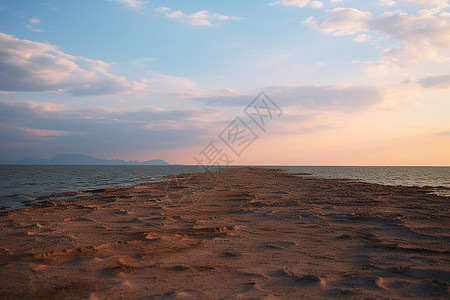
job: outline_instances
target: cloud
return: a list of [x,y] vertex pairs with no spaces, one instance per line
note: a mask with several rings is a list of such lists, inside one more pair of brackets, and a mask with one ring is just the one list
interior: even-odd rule
[[366,34],[361,34],[357,36],[354,40],[354,41],[359,43],[362,42],[367,41],[370,37]]
[[347,86],[310,85],[281,85],[267,88],[267,92],[278,99],[283,99],[282,101],[304,108],[316,110],[347,110],[345,111],[357,110],[375,105],[381,103],[384,99],[384,94],[379,88],[372,86],[365,85]]
[[437,135],[440,136],[450,136],[450,130],[448,131],[438,132]]
[[450,14],[446,13],[442,13],[435,15],[431,10],[420,10],[414,14],[410,14],[401,11],[389,12],[383,13],[377,17],[373,18],[371,13],[362,11],[352,8],[341,8],[339,7],[327,12],[327,16],[318,20],[313,17],[307,18],[303,23],[324,33],[331,33],[335,35],[349,34],[353,34],[357,32],[374,32],[380,34],[384,34],[398,41],[412,45],[418,45],[426,47],[450,49]]
[[434,7],[433,11],[437,12],[449,6],[450,6],[449,1],[447,0],[399,0],[400,2],[411,3],[415,4],[423,8],[425,8]]
[[52,45],[20,39],[0,32],[0,91],[7,92],[55,92],[66,93],[79,96],[84,95],[101,95],[131,92],[146,86],[141,82],[129,81],[124,78],[107,73],[108,64],[100,60],[94,60],[66,54]]
[[412,66],[423,60],[427,60],[442,63],[450,60],[450,57],[445,55],[445,51],[450,50],[450,14],[442,13],[437,15],[429,10],[421,10],[414,14],[410,14],[399,11],[382,13],[378,18],[370,21],[368,25],[371,31],[383,34],[399,42],[401,46],[394,48],[388,48],[381,51],[380,56],[380,61],[371,64],[381,66],[386,70],[384,76],[388,74],[391,68],[397,69]]
[[410,45],[418,45],[424,47],[450,49],[450,14],[443,13],[435,16],[430,10],[421,10],[414,14],[409,14],[401,11],[391,12],[385,12],[375,19],[370,21],[368,25],[371,30],[385,34],[394,39]]
[[155,57],[141,57],[143,58],[138,58],[132,61],[132,64],[136,66],[145,68],[146,67],[152,62],[158,59]]
[[33,31],[40,32],[42,32],[42,30],[38,28],[35,27],[41,23],[40,19],[36,18],[34,18],[29,20],[29,25],[28,23],[27,28]]
[[370,19],[372,15],[370,12],[366,12],[362,11],[352,8],[344,8],[338,7],[328,11],[328,15],[324,18],[318,20],[312,16],[303,21],[302,23],[318,30],[325,33],[331,33],[336,36],[341,35],[350,35],[356,32],[360,31],[364,31],[368,28],[366,24]]
[[[279,85],[266,87],[262,89],[284,112],[281,122],[271,125],[271,130],[278,136],[286,134],[304,134],[341,126],[335,121],[347,117],[351,118],[356,116],[359,118],[366,113],[399,107],[406,101],[417,95],[417,91],[404,84],[388,86],[366,85]],[[242,111],[254,98],[256,91],[247,94],[234,92],[227,95],[204,97],[194,99],[204,103],[209,107],[218,107],[226,109]]]
[[382,5],[392,6],[396,5],[396,2],[392,0],[379,0],[379,4]]
[[136,9],[140,9],[145,7],[145,5],[143,1],[133,0],[110,0],[126,6],[130,8]]
[[450,88],[450,75],[431,75],[433,76],[428,76],[420,80],[419,83],[422,87],[427,88],[437,88],[441,89]]
[[[379,36],[386,37],[398,42],[399,46],[384,49],[380,53],[380,61],[364,62],[369,65],[368,72],[372,74],[387,75],[391,69],[396,69],[411,66],[424,59],[437,62],[449,61],[450,57],[444,52],[450,49],[450,13],[443,12],[437,13],[432,10],[423,9],[411,14],[397,10],[393,12],[386,12],[374,17],[370,12],[366,12],[352,8],[338,8],[328,11],[325,17],[318,19],[312,16],[301,22],[322,32],[336,35],[347,35],[360,34],[353,41],[358,42],[364,41],[368,32]],[[441,1],[434,1],[436,5]]]
[[[269,94],[271,98],[279,102],[279,106],[285,107],[289,106],[312,110],[335,111],[337,110],[348,111],[358,110],[379,104],[384,101],[385,95],[379,87],[365,85],[347,86],[319,85],[278,85],[264,88],[263,90]],[[201,101],[213,106],[241,106],[245,107],[254,98],[250,95],[237,95],[197,98]]]
[[294,6],[302,8],[309,4],[310,0],[280,0],[282,1],[278,1],[270,3],[269,5],[275,5],[290,6]]
[[[433,11],[438,12],[445,8],[449,6],[448,0],[396,0],[399,2],[415,4],[421,7],[422,8],[433,8]],[[379,0],[379,4],[381,5],[392,6],[397,5],[397,2],[393,0]]]
[[48,103],[0,101],[0,160],[17,159],[27,156],[38,157],[46,157],[60,153],[84,153],[91,154],[115,151],[119,154],[142,152],[145,148],[149,153],[165,149],[175,149],[203,145],[209,137],[209,131],[214,124],[211,120],[218,111],[213,109],[200,110],[196,109],[168,110],[152,107],[143,108],[136,111],[120,111],[107,108],[69,109],[65,106]]
[[231,16],[221,15],[217,13],[212,13],[206,10],[202,10],[191,14],[185,14],[182,10],[173,11],[167,7],[160,7],[155,9],[155,12],[164,13],[166,17],[179,20],[180,22],[185,23],[196,26],[210,26],[214,24],[214,21],[238,20],[242,18]]
[[17,129],[21,130],[34,136],[55,138],[61,136],[68,136],[77,134],[78,135],[87,134],[85,133],[75,132],[59,130],[39,129],[35,128],[22,128],[18,127]]
[[312,1],[311,3],[311,7],[316,8],[320,8],[324,6],[323,2],[317,1]]
[[172,76],[165,74],[158,73],[154,73],[149,76],[142,81],[147,84],[149,90],[153,93],[183,97],[198,97],[203,95],[207,92],[197,87],[195,82],[191,80],[181,77]]
[[272,6],[278,5],[285,6],[292,6],[302,8],[308,5],[308,4],[313,8],[320,8],[324,6],[323,2],[319,1],[303,0],[279,0],[281,1],[276,1],[268,4]]

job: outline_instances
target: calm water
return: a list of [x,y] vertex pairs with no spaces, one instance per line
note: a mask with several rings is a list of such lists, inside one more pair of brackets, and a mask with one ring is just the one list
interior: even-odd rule
[[450,167],[365,167],[341,166],[337,167],[333,166],[291,166],[287,167],[278,167],[290,173],[309,173],[316,177],[327,178],[336,178],[341,179],[346,178],[351,179],[355,179],[367,182],[388,185],[424,186],[426,186],[450,188]]
[[202,167],[194,166],[46,166],[0,165],[0,206],[6,207],[10,209],[24,208],[23,202],[32,200],[38,196],[42,196],[64,192],[72,192],[102,188],[114,186],[128,186],[155,181],[161,181],[161,177],[174,174],[200,172],[203,171]]
[[[78,191],[115,186],[128,186],[148,182],[154,182],[161,181],[163,176],[182,173],[201,172],[203,167],[193,166],[4,166],[0,166],[0,205],[11,209],[24,208],[23,202],[32,200],[36,197],[57,193]],[[391,185],[407,185],[440,187],[437,192],[449,195],[450,185],[450,167],[309,167],[284,166],[279,168],[291,173],[309,173],[315,176],[325,178],[345,178],[361,180],[367,182]]]

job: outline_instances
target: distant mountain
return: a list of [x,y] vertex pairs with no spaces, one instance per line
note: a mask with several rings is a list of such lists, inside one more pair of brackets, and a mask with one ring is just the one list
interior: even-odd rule
[[155,159],[146,161],[140,163],[140,165],[168,165],[170,164],[165,161],[160,159]]
[[142,162],[136,161],[112,160],[105,159],[101,159],[86,155],[82,154],[60,154],[49,160],[40,160],[29,158],[22,159],[17,161],[9,162],[4,162],[0,163],[1,164],[7,164],[30,165],[171,165],[164,160],[158,159],[150,160]]

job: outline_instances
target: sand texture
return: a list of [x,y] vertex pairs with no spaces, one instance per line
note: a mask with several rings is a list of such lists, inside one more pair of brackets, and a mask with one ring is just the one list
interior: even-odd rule
[[450,266],[449,199],[429,193],[428,188],[408,187],[392,187],[346,180],[321,179],[258,168],[236,168],[210,174],[204,173],[177,176],[184,179],[125,188],[98,190],[91,195],[70,199],[71,194],[53,196],[41,199],[43,206],[11,211],[0,212],[0,299],[185,299],[210,298],[233,299],[360,298],[420,298],[449,299]]

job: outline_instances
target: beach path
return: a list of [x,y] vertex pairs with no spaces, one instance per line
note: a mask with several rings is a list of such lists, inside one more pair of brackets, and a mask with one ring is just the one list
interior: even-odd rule
[[275,169],[244,167],[211,172],[170,176],[174,180],[131,187],[98,190],[88,195],[75,198],[59,195],[42,198],[42,206],[18,210],[0,212],[0,298],[11,299],[167,299],[187,299],[210,298],[238,299],[259,298],[267,299],[324,298],[448,298],[450,278],[450,222],[448,198],[431,194],[428,188],[386,186],[349,180],[323,179],[303,175],[287,174]]

